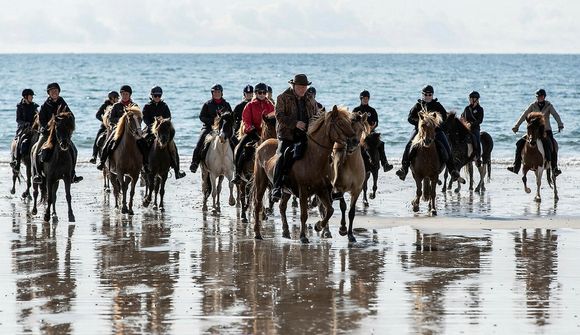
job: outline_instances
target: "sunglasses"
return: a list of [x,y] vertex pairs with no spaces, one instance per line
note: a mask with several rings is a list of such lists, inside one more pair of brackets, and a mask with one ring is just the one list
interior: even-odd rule
[[431,93],[423,93],[424,96],[433,96],[433,94]]
[[268,92],[266,91],[256,91],[256,94],[265,94]]
[[159,98],[163,95],[159,94],[153,94],[152,97],[157,98]]

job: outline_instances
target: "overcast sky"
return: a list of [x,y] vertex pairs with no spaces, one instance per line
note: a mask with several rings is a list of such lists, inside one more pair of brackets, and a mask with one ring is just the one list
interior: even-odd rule
[[343,0],[248,0],[210,1],[188,0],[18,0],[2,0],[3,9],[0,13],[0,53],[29,52],[388,52],[450,53],[459,52],[486,53],[580,53],[580,1],[568,0],[465,0],[461,1],[441,0],[437,1]]

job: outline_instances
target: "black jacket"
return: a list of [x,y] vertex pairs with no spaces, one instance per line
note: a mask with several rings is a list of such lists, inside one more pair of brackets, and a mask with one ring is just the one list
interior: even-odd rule
[[63,110],[63,108],[68,106],[64,99],[60,97],[54,102],[49,96],[43,104],[40,110],[39,115],[40,128],[47,128],[49,122],[53,115],[55,115],[58,110]]
[[113,105],[109,118],[109,123],[112,125],[116,125],[121,117],[123,116],[125,112],[125,108],[126,108],[133,105],[138,107],[137,103],[136,105],[132,100],[129,100],[126,105],[122,102],[118,102]]
[[471,129],[479,129],[480,125],[483,121],[484,117],[484,109],[479,105],[478,104],[474,110],[471,106],[472,105],[469,105],[465,107],[464,111],[461,115],[461,117],[471,124]]
[[237,105],[236,105],[233,111],[234,119],[237,124],[240,124],[242,120],[242,114],[245,107],[250,101],[248,100],[244,100]]
[[378,115],[375,109],[372,107],[368,105],[363,105],[361,104],[353,109],[352,113],[361,112],[366,113],[367,115],[367,121],[370,125],[374,126],[378,126]]
[[16,119],[17,123],[19,129],[20,128],[27,124],[31,125],[33,122],[39,106],[35,102],[29,103],[24,103],[24,99],[19,103],[17,105]]
[[113,105],[113,104],[109,99],[105,100],[103,104],[101,105],[96,114],[96,118],[102,122],[103,121],[102,119],[105,112],[106,108]]
[[412,124],[417,130],[419,118],[418,113],[424,109],[430,112],[438,112],[442,119],[441,127],[442,129],[447,117],[447,112],[443,106],[435,99],[428,103],[420,99],[419,99],[415,105],[411,109],[408,116],[408,122]]
[[170,118],[171,114],[170,110],[168,106],[163,100],[158,103],[153,102],[155,101],[151,101],[144,105],[142,112],[143,117],[143,121],[148,130],[155,121],[155,117],[160,116],[164,118]]
[[219,114],[217,113],[222,113],[228,111],[232,112],[231,106],[226,100],[222,98],[220,103],[218,104],[215,100],[211,99],[206,102],[202,107],[199,117],[203,124],[202,128],[211,129],[215,118]]

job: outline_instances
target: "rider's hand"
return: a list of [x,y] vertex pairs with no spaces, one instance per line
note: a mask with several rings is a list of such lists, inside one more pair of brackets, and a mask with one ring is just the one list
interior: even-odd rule
[[564,125],[560,125],[558,128],[558,132],[562,132],[560,131],[564,129]]
[[519,127],[513,127],[512,130],[513,132],[517,134],[517,133],[519,129]]
[[297,121],[296,127],[303,131],[306,131],[306,125],[305,123],[301,121]]

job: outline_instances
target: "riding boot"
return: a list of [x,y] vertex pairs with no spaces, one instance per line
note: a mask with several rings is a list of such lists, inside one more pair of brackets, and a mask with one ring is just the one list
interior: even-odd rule
[[195,173],[202,159],[201,158],[202,152],[205,146],[205,139],[207,135],[211,132],[211,129],[206,129],[205,127],[201,129],[201,132],[196,145],[194,149],[192,154],[192,158],[190,166],[190,172]]
[[101,154],[100,161],[96,168],[99,170],[103,170],[105,163],[112,152],[116,146],[116,142],[112,137],[109,141],[104,144],[102,153]]
[[231,183],[238,184],[242,182],[242,180],[240,174],[241,174],[243,167],[243,161],[245,160],[244,149],[245,148],[240,147],[236,153],[234,159],[234,166],[235,170],[234,174],[234,178]]
[[380,141],[380,143],[378,147],[380,160],[384,172],[387,172],[393,169],[393,165],[388,163],[388,160],[386,156],[384,146],[384,142]]
[[410,166],[410,157],[411,145],[411,141],[409,141],[406,146],[403,155],[402,159],[401,164],[402,165],[400,169],[396,171],[396,175],[403,181],[405,180],[407,173],[408,175],[408,170]]
[[43,172],[43,163],[41,162],[39,157],[36,157],[36,166],[35,173],[33,177],[32,182],[35,184],[42,184],[43,182],[43,177],[41,173],[42,170]]
[[551,140],[552,144],[552,168],[554,176],[557,176],[561,174],[562,173],[560,169],[558,167],[558,152],[556,149],[555,141],[553,140]]
[[180,165],[180,161],[178,152],[174,142],[171,148],[170,146],[170,163],[171,167],[173,167],[176,179],[180,179],[186,176],[185,172],[179,169]]
[[525,144],[525,140],[526,139],[522,138],[517,141],[516,146],[516,150],[514,162],[512,166],[508,166],[507,169],[511,172],[518,174],[521,166],[522,159],[521,155]]
[[99,134],[101,133],[98,133],[94,141],[93,146],[92,156],[89,162],[93,164],[96,164],[96,161],[98,153],[98,146]]

